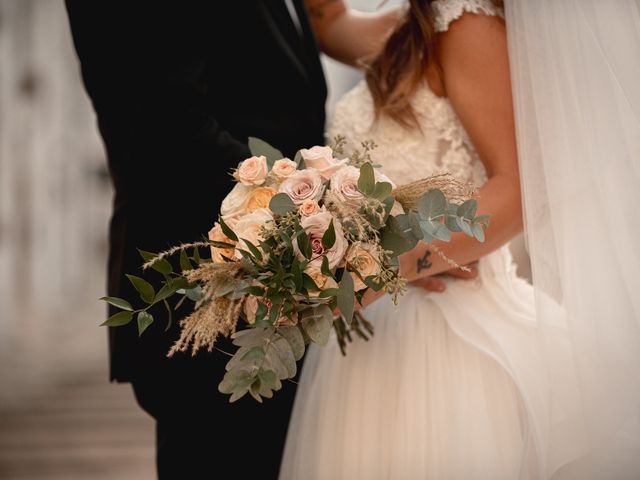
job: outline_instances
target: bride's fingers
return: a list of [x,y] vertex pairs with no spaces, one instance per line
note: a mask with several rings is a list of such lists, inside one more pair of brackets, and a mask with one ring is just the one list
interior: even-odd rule
[[429,291],[436,292],[440,293],[445,291],[446,287],[445,282],[441,279],[437,277],[433,276],[434,277],[425,277],[412,282],[412,285],[418,286],[425,289]]
[[459,268],[455,268],[448,271],[443,274],[458,278],[465,279],[475,279],[478,275],[478,271],[477,262],[472,263],[466,266],[470,271],[466,271]]

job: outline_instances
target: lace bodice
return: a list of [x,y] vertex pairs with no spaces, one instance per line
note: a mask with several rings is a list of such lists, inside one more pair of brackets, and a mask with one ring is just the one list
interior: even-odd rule
[[[436,96],[425,82],[415,93],[412,103],[421,129],[408,130],[389,118],[382,117],[375,123],[372,98],[365,82],[361,81],[337,102],[328,131],[329,140],[338,134],[345,136],[348,142],[347,148],[357,148],[362,141],[372,140],[379,146],[371,153],[374,163],[382,165],[382,170],[399,185],[434,174],[447,172],[459,179],[481,185],[486,181],[485,169],[464,128],[447,98]],[[446,31],[450,23],[466,12],[502,16],[502,12],[489,0],[437,0],[432,3],[437,31]]]

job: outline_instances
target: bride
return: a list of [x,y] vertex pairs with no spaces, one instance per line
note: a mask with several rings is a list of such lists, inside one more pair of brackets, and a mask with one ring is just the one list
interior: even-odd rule
[[[371,158],[397,185],[446,171],[459,179],[479,185],[479,212],[492,214],[484,244],[458,233],[449,244],[421,245],[402,257],[401,274],[415,284],[451,268],[443,254],[462,265],[479,260],[477,280],[449,280],[445,293],[429,293],[412,286],[395,307],[387,296],[366,307],[362,313],[375,325],[375,335],[370,342],[355,341],[344,358],[336,346],[310,350],[303,369],[281,469],[281,479],[509,479],[537,477],[536,438],[531,421],[531,394],[544,397],[546,387],[533,337],[534,305],[532,288],[517,275],[506,243],[522,230],[521,201],[505,27],[502,6],[489,0],[410,0],[408,12],[367,69],[366,78],[337,103],[328,135],[343,134],[353,146],[370,139],[378,145]],[[497,345],[509,349],[496,356]]]

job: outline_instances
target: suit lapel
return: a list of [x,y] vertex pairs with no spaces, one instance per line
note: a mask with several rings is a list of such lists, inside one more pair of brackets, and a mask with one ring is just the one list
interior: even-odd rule
[[[309,73],[299,54],[296,53],[293,46],[293,41],[301,42],[300,38],[292,39],[290,33],[282,33],[289,31],[288,26],[283,25],[283,19],[282,10],[278,9],[280,0],[259,0],[257,3],[262,10],[268,27],[281,48],[288,56],[300,74],[306,81],[310,81]],[[295,28],[292,24],[293,34],[297,36]],[[287,14],[286,9],[283,3],[282,6]],[[290,18],[288,22],[292,23]]]
[[308,14],[302,0],[293,0],[294,5],[303,31],[304,46],[306,54],[305,56],[308,60],[308,66],[310,70],[310,76],[313,82],[320,87],[323,92],[323,96],[326,95],[326,84],[323,70],[320,58],[319,49],[314,32],[309,21]]

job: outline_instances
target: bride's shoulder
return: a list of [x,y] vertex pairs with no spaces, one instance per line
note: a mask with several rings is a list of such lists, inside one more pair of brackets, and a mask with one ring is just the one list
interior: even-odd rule
[[448,30],[450,24],[467,13],[480,14],[491,16],[495,16],[504,17],[503,9],[497,4],[500,2],[495,2],[491,0],[434,0],[431,4],[434,17],[434,24],[436,32],[444,32]]

